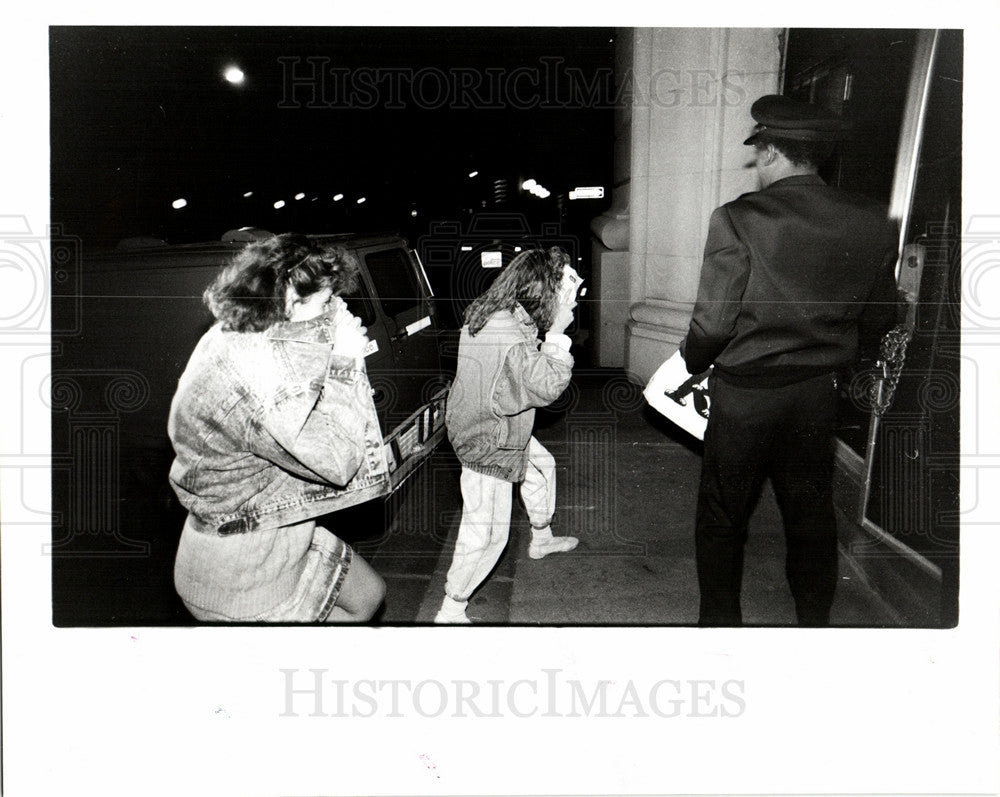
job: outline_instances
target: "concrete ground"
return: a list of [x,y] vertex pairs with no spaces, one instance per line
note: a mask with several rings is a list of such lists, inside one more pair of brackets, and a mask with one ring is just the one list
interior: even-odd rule
[[[535,435],[557,458],[558,498],[553,533],[575,535],[582,541],[575,551],[535,561],[527,557],[529,527],[522,506],[515,500],[509,544],[494,572],[473,597],[467,614],[478,624],[611,625],[695,625],[698,604],[693,535],[695,504],[701,459],[699,443],[648,408],[639,391],[619,370],[598,369],[578,371],[569,389],[554,406],[537,414]],[[378,621],[387,624],[430,623],[439,606],[460,517],[459,466],[447,444],[386,504],[375,502],[340,518],[340,531],[386,528],[376,539],[363,534],[351,542],[387,581],[387,600]],[[793,602],[784,577],[784,541],[777,507],[768,485],[751,521],[744,576],[743,608],[746,625],[780,626],[795,625]],[[891,612],[842,560],[832,625],[862,627],[897,625]]]

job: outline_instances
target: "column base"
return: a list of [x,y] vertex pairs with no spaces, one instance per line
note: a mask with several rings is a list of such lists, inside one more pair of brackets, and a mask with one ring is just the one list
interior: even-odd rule
[[664,361],[674,354],[687,333],[693,307],[690,303],[660,302],[656,304],[645,302],[633,306],[626,332],[626,372],[630,380],[639,384],[645,384]]

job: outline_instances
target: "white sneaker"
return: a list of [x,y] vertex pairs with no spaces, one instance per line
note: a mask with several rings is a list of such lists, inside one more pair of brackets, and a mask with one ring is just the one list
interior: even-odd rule
[[537,541],[532,541],[529,546],[528,553],[529,557],[533,559],[540,559],[552,553],[567,552],[576,548],[579,542],[578,538],[567,536],[553,536]]
[[442,609],[436,614],[433,622],[436,624],[471,624],[472,622],[464,612],[464,611],[460,614],[446,614]]

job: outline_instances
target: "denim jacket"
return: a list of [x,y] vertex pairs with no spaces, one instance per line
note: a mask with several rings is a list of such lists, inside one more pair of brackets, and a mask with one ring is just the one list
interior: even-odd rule
[[218,323],[203,336],[182,375],[171,407],[168,430],[176,455],[169,479],[182,505],[189,511],[189,525],[204,533],[224,536],[297,523],[386,493],[388,470],[378,421],[363,360],[333,354],[332,313],[307,321],[282,323],[262,332],[243,333],[224,331]]
[[537,329],[528,313],[518,304],[513,312],[501,311],[494,313],[476,336],[470,336],[467,325],[461,331],[458,364],[446,411],[446,423],[449,439],[462,466],[506,481],[517,482],[524,478],[527,462],[527,448],[532,434],[536,408],[549,405],[559,397],[569,384],[574,360],[570,353],[570,339],[564,334],[548,333],[540,344]]

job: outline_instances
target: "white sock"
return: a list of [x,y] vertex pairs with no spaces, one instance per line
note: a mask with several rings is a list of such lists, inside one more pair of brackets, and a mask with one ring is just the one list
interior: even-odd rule
[[454,599],[446,594],[443,600],[441,607],[436,616],[434,622],[437,623],[469,623],[470,621],[465,613],[468,601],[459,601]]
[[579,542],[578,538],[567,536],[554,537],[550,525],[540,529],[532,527],[532,539],[528,551],[529,558],[540,559],[552,553],[567,552],[576,548]]

